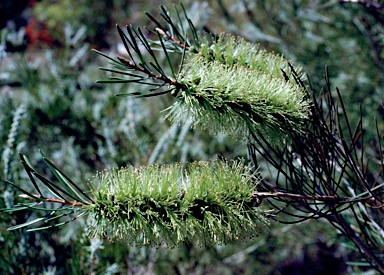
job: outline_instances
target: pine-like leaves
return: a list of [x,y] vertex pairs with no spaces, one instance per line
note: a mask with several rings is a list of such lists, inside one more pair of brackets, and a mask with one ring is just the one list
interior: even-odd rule
[[[177,40],[160,27],[156,29],[160,42],[148,41],[139,29],[135,30],[131,27],[127,27],[127,35],[118,27],[119,33],[127,49],[130,60],[118,57],[118,61],[110,58],[117,69],[103,69],[130,77],[126,79],[113,77],[109,80],[98,81],[102,83],[133,83],[152,85],[153,88],[145,92],[136,92],[130,95],[139,96],[155,96],[171,92],[177,99],[175,103],[169,107],[167,116],[173,121],[183,122],[191,121],[193,126],[202,129],[207,129],[213,133],[222,132],[242,138],[248,138],[260,134],[272,141],[279,141],[287,136],[292,132],[301,133],[304,122],[308,117],[309,105],[302,82],[301,69],[292,67],[287,60],[280,55],[257,49],[258,46],[228,35],[221,35],[216,42],[211,43],[207,40],[203,43],[198,44],[193,49],[183,40]],[[173,66],[168,53],[172,42],[182,55],[178,70]],[[155,54],[156,49],[164,52],[170,69],[169,73],[161,69]],[[141,43],[149,54],[146,58],[137,45],[136,39]],[[196,38],[194,43],[200,43]],[[125,74],[124,69],[130,72]]]

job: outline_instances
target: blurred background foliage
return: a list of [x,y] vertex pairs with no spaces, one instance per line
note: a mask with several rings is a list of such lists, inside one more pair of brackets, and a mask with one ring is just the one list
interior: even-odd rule
[[[0,4],[0,26],[1,30],[0,53],[0,144],[2,177],[0,209],[18,202],[17,193],[4,182],[10,180],[27,189],[30,184],[16,153],[21,152],[29,157],[32,164],[43,173],[50,174],[41,159],[39,149],[84,189],[89,178],[98,170],[111,167],[214,159],[218,155],[228,158],[246,157],[246,144],[221,134],[214,136],[190,129],[190,125],[170,124],[160,112],[173,101],[169,95],[152,99],[116,98],[114,94],[141,89],[133,85],[99,85],[94,82],[106,76],[97,67],[106,65],[106,61],[90,51],[94,47],[112,56],[124,55],[114,24],[145,27],[149,21],[143,11],[156,15],[161,4],[172,10],[172,1],[72,0],[55,1],[51,0],[23,1],[3,0]],[[0,274],[7,274],[256,274],[351,274],[364,271],[373,274],[369,267],[357,267],[346,263],[359,260],[357,252],[344,241],[330,225],[322,221],[310,221],[297,225],[272,224],[270,233],[244,243],[235,243],[224,246],[200,247],[189,244],[173,249],[145,247],[139,248],[87,239],[83,229],[88,221],[80,219],[68,226],[37,232],[5,231],[10,225],[19,224],[37,214],[27,210],[13,215],[0,214]],[[366,140],[374,142],[376,137],[374,118],[378,118],[380,130],[384,130],[383,90],[384,28],[384,5],[376,1],[342,1],[300,0],[284,1],[217,0],[213,1],[183,1],[194,24],[199,28],[216,33],[225,32],[241,36],[269,50],[284,54],[308,73],[314,89],[319,91],[324,84],[325,65],[329,67],[332,85],[339,87],[348,110],[352,124],[360,117],[360,103],[365,117]]]

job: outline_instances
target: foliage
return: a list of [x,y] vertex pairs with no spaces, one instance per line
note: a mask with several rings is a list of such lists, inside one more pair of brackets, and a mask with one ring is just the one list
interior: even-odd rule
[[[91,82],[100,76],[94,69],[100,62],[91,60],[88,54],[83,54],[79,60],[68,67],[68,62],[84,44],[78,40],[80,47],[73,45],[49,54],[28,53],[15,60],[23,65],[10,71],[12,80],[17,79],[22,88],[3,88],[1,100],[3,113],[0,124],[3,141],[7,140],[13,117],[13,113],[21,103],[25,103],[26,113],[21,119],[14,153],[20,150],[29,156],[31,162],[43,175],[53,179],[36,148],[41,148],[62,170],[84,188],[88,172],[105,167],[177,162],[185,163],[194,159],[209,159],[218,153],[230,158],[246,155],[244,144],[220,134],[212,136],[202,131],[189,130],[190,122],[183,125],[171,124],[152,110],[162,110],[173,103],[172,97],[143,98],[112,98],[112,94],[133,93],[142,90],[141,86],[99,86]],[[359,159],[363,144],[372,141],[377,147],[365,147],[364,161],[369,156],[373,161],[368,164],[365,174],[370,183],[374,182],[374,173],[381,168],[373,162],[380,162],[375,153],[379,153],[381,145],[376,138],[375,127],[369,126],[370,117],[359,123],[360,115],[352,101],[364,101],[363,115],[377,115],[377,101],[380,97],[378,67],[372,63],[372,47],[368,41],[374,30],[380,29],[380,24],[374,24],[374,18],[363,5],[359,6],[351,3],[341,6],[336,3],[309,5],[274,1],[252,2],[215,1],[208,6],[194,4],[187,11],[192,21],[202,27],[219,29],[234,33],[252,41],[261,41],[263,46],[283,53],[298,64],[303,64],[305,71],[310,73],[315,88],[321,85],[321,73],[325,64],[331,64],[330,76],[331,82],[341,87],[345,106],[352,129],[354,124],[368,132],[364,139],[356,142],[354,149]],[[236,243],[221,247],[211,246],[201,249],[190,244],[174,250],[156,250],[150,247],[136,248],[91,242],[78,234],[85,225],[81,219],[70,226],[35,232],[24,233],[17,231],[10,234],[1,228],[0,242],[6,252],[0,266],[5,272],[21,273],[19,262],[24,262],[24,272],[48,270],[49,266],[68,267],[68,273],[75,274],[81,270],[104,272],[118,262],[121,273],[128,269],[140,272],[160,272],[173,270],[177,273],[206,272],[217,272],[232,274],[236,272],[252,273],[256,270],[272,271],[283,270],[277,263],[292,259],[297,251],[302,259],[305,248],[315,243],[325,246],[326,252],[336,255],[332,241],[342,240],[344,247],[337,246],[340,263],[350,260],[360,261],[356,254],[347,253],[346,246],[356,247],[334,231],[320,219],[295,226],[281,226],[273,224],[270,238],[263,236],[246,244]],[[25,210],[12,215],[1,214],[3,228],[40,217],[34,211]],[[268,181],[276,180],[277,170],[267,166],[260,155],[256,154],[254,159],[258,161],[265,180],[258,188],[268,188]],[[21,188],[31,190],[17,158],[12,158],[12,177]],[[221,3],[231,17],[242,24],[232,21],[218,20],[217,6]],[[215,21],[204,25],[206,18],[195,19],[202,14],[198,7],[210,12]],[[285,204],[291,205],[289,198],[281,198],[283,204],[275,203],[282,210],[278,217],[284,217]],[[169,63],[165,55],[157,54],[161,69]],[[251,7],[241,16],[234,15],[246,6]],[[279,187],[284,189],[285,177],[279,176]],[[146,20],[135,16],[127,17],[131,22]],[[349,213],[347,223],[353,223],[354,213]],[[179,59],[170,52],[172,63]],[[311,269],[314,273],[318,265],[315,261]],[[357,212],[364,209],[355,203]],[[366,17],[368,24],[359,25]],[[336,94],[335,88],[326,91]],[[56,272],[66,273],[57,267]],[[20,202],[20,198],[15,197],[15,203]],[[117,19],[117,23],[127,19]],[[1,208],[5,206],[0,199]],[[295,160],[296,165],[302,159]]]
[[[159,67],[151,47],[139,29],[135,32],[130,26],[127,37],[119,31],[131,59],[118,58],[115,67],[142,72],[152,79],[169,84],[170,88],[163,92],[151,93],[164,85],[156,84],[157,88],[143,93],[134,93],[135,96],[155,96],[169,92],[173,93],[176,97],[187,97],[182,103],[188,108],[183,110],[182,105],[177,107],[181,109],[180,113],[199,124],[202,111],[196,111],[197,115],[187,109],[194,105],[206,112],[211,119],[210,123],[216,131],[224,128],[215,129],[215,120],[224,120],[223,124],[227,127],[228,121],[238,127],[239,121],[234,119],[237,115],[229,106],[234,103],[240,106],[240,123],[244,122],[253,138],[249,140],[250,154],[256,164],[257,150],[278,172],[275,183],[266,185],[264,190],[273,192],[269,194],[256,194],[257,198],[270,198],[285,201],[286,206],[279,206],[272,202],[277,214],[282,211],[290,216],[295,217],[297,222],[312,218],[324,217],[354,243],[368,262],[379,270],[383,265],[381,252],[383,228],[374,221],[380,214],[373,209],[381,206],[383,184],[367,181],[364,160],[357,157],[356,144],[359,139],[363,139],[362,128],[362,117],[358,123],[356,130],[352,132],[342,99],[339,98],[345,122],[341,122],[338,108],[333,98],[327,93],[316,102],[314,95],[304,131],[294,129],[300,128],[300,123],[288,123],[281,119],[277,121],[280,130],[288,124],[293,143],[282,151],[275,147],[270,141],[271,133],[265,130],[269,125],[264,126],[262,131],[253,126],[259,122],[252,113],[252,103],[243,103],[239,93],[248,90],[241,86],[242,77],[241,72],[244,64],[248,72],[253,70],[260,72],[265,59],[260,61],[256,52],[254,61],[243,62],[244,52],[239,51],[242,47],[229,42],[227,46],[219,46],[224,41],[219,38],[217,44],[222,53],[218,54],[213,50],[206,55],[206,59],[190,59],[189,62],[195,62],[184,72],[182,67],[187,49],[190,56],[199,53],[204,57],[204,51],[197,47],[192,49],[186,44],[174,37],[170,33],[184,33],[182,27],[179,31],[178,26],[183,26],[179,16],[179,24],[170,24],[170,31],[155,21],[163,51],[168,58],[167,48],[162,40],[171,41],[176,47],[184,44],[179,76],[173,73],[174,79],[165,75]],[[294,68],[290,67],[294,78],[290,80],[286,71],[280,78],[303,89],[305,87]],[[135,42],[136,37],[142,42],[155,61],[154,63],[145,60]],[[283,105],[275,104],[268,98],[267,93],[260,93],[266,104],[265,108],[272,114]],[[353,225],[360,228],[364,241],[352,230],[349,210],[357,217]],[[127,80],[114,78],[104,83],[125,82],[142,82],[133,75],[134,80]],[[274,90],[274,82],[270,80],[274,70],[268,70],[269,82],[267,88]],[[183,79],[191,72],[192,77],[186,88]],[[363,201],[374,207],[370,209],[359,203],[356,208],[354,204]],[[193,69],[211,76],[206,79],[200,74],[193,74]],[[359,217],[356,213],[363,213],[366,217],[365,222],[359,221]],[[266,83],[262,74],[253,77]],[[285,91],[293,95],[299,94],[286,87]],[[280,187],[280,174],[285,182],[285,187]],[[138,55],[141,62],[137,62],[133,56],[132,51]],[[330,89],[328,74],[326,77],[328,93]],[[161,75],[153,74],[150,65]],[[303,103],[304,97],[299,95],[298,101]],[[217,75],[209,74],[212,67]],[[225,55],[232,51],[240,54]],[[379,153],[378,160],[382,163],[382,157]],[[287,114],[280,116],[287,120]],[[219,112],[220,116],[215,117],[215,112]],[[259,116],[266,121],[268,117]],[[294,211],[288,209],[292,204]],[[220,67],[224,62],[224,71]],[[207,91],[205,98],[202,91]],[[253,96],[246,96],[247,101]],[[263,87],[259,82],[257,88]],[[225,80],[219,77],[224,74]],[[325,104],[327,111],[322,110]],[[251,95],[258,94],[255,90]],[[172,64],[168,62],[173,72]],[[169,22],[165,14],[164,19]],[[207,122],[210,118],[204,117]],[[219,65],[215,64],[217,58]],[[190,27],[193,34],[194,28]],[[343,130],[342,125],[348,130]],[[236,67],[237,63],[242,67]],[[364,150],[360,153],[364,156]]]
[[[27,158],[21,155],[22,163],[35,189],[38,194],[33,194],[9,182],[13,186],[22,191],[21,198],[35,201],[30,203],[20,203],[2,210],[8,212],[24,211],[28,209],[38,211],[49,211],[45,216],[11,227],[7,230],[14,230],[30,226],[34,224],[44,222],[44,226],[36,227],[26,231],[33,231],[47,229],[63,225],[87,214],[92,214],[94,221],[89,228],[88,234],[93,238],[125,241],[129,244],[142,245],[154,244],[158,245],[165,244],[173,246],[181,242],[192,241],[204,245],[211,242],[222,244],[234,239],[241,239],[256,236],[258,226],[267,223],[254,207],[252,200],[255,191],[254,182],[255,174],[247,174],[246,169],[239,163],[216,163],[212,166],[207,163],[193,163],[186,167],[188,172],[183,171],[179,165],[163,167],[154,166],[137,169],[132,167],[115,171],[104,171],[97,176],[97,189],[92,191],[92,198],[84,192],[59,169],[47,159],[43,159],[61,184],[58,185],[41,175],[31,167]],[[39,180],[47,188],[41,189],[35,179]],[[58,208],[49,208],[46,204],[59,204]],[[59,223],[62,218],[67,219]]]
[[104,47],[108,46],[108,42],[106,40],[108,32],[108,28],[113,22],[114,10],[123,10],[123,1],[97,1],[81,0],[77,2],[78,8],[73,8],[73,1],[67,0],[52,3],[52,1],[39,1],[34,8],[34,13],[40,21],[44,22],[52,30],[56,30],[50,34],[59,40],[62,36],[62,29],[57,26],[68,24],[68,22],[72,22],[72,27],[77,29],[82,27],[85,22],[86,24],[87,39],[89,39],[91,43],[100,47]]
[[[161,41],[153,44],[161,44],[163,50],[166,55],[172,75],[166,75],[155,57],[154,49],[147,41],[141,30],[128,27],[128,36],[118,27],[119,33],[131,59],[127,60],[121,57],[116,60],[109,58],[114,64],[115,69],[101,68],[104,70],[123,75],[129,76],[134,79],[126,79],[114,76],[109,80],[99,81],[99,83],[128,83],[133,82],[154,87],[145,92],[135,92],[131,94],[140,97],[148,97],[170,93],[178,99],[169,110],[168,116],[172,122],[189,122],[194,126],[209,130],[214,133],[221,132],[234,135],[241,138],[248,136],[248,131],[255,133],[259,131],[272,140],[277,140],[284,137],[291,130],[300,132],[300,126],[307,116],[308,104],[305,100],[305,92],[296,82],[294,74],[299,74],[301,69],[290,67],[282,57],[263,51],[259,51],[251,44],[229,37],[222,36],[210,47],[205,44],[200,45],[195,33],[195,29],[191,27],[191,33],[195,36],[193,45],[185,38],[180,41],[166,33],[164,29],[156,28]],[[169,49],[184,54],[177,75],[168,55]],[[153,62],[145,59],[142,52],[136,43],[136,39],[142,42],[147,52],[151,55]],[[170,85],[164,90],[165,83]],[[180,29],[180,33],[185,33],[184,29]],[[166,46],[171,42],[175,46]],[[151,82],[148,78],[152,78],[156,82]],[[175,28],[172,32],[179,33]],[[242,80],[249,79],[248,83]],[[286,78],[281,77],[282,72]]]

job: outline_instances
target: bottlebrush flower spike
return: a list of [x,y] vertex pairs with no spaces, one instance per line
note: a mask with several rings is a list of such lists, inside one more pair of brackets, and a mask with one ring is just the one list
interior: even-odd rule
[[206,162],[197,162],[190,164],[185,170],[178,164],[166,166],[155,166],[136,168],[131,167],[119,170],[111,170],[100,173],[97,178],[99,188],[93,192],[96,199],[94,205],[89,206],[94,218],[94,222],[90,229],[90,237],[105,238],[114,241],[124,241],[129,244],[142,245],[160,245],[164,244],[172,247],[182,242],[189,241],[203,245],[210,243],[224,244],[230,240],[256,237],[267,223],[261,212],[255,208],[251,198],[255,190],[255,174],[248,173],[245,168],[240,162],[222,162],[216,161],[213,166]]
[[182,121],[190,119],[195,127],[209,130],[213,132],[223,132],[241,137],[248,137],[250,130],[254,135],[259,133],[271,140],[278,140],[287,135],[291,131],[300,132],[304,121],[308,116],[309,105],[304,88],[297,83],[300,78],[294,76],[301,74],[301,68],[294,68],[294,73],[286,60],[281,56],[261,50],[256,46],[241,39],[223,35],[218,40],[210,46],[203,44],[197,54],[190,54],[183,69],[179,75],[178,84],[174,89],[178,99],[168,110],[168,117],[173,121]]

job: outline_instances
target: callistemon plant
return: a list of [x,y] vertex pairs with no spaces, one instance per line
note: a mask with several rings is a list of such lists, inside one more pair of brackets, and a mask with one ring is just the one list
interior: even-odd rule
[[[139,48],[132,47],[139,59],[135,61],[128,45],[133,45],[136,38],[132,29],[128,28],[130,35],[129,39],[118,26],[120,33],[131,59],[118,57],[119,61],[112,59],[115,69],[101,69],[129,76],[134,79],[128,79],[113,77],[109,80],[98,81],[101,83],[117,83],[136,82],[151,85],[156,87],[144,92],[135,92],[130,95],[147,97],[170,93],[176,97],[175,103],[167,109],[167,116],[173,122],[177,121],[181,123],[188,121],[195,127],[201,129],[207,129],[213,133],[222,132],[242,139],[250,137],[250,132],[254,135],[262,135],[272,141],[280,141],[291,133],[300,133],[305,121],[308,117],[310,105],[302,82],[305,78],[299,66],[295,68],[282,56],[262,50],[256,45],[247,42],[242,39],[227,35],[221,35],[216,41],[209,44],[207,39],[202,43],[195,41],[196,46],[190,47],[187,42],[172,40],[173,46],[172,51],[180,51],[183,55],[177,75],[170,61],[172,75],[166,75],[163,70],[150,61],[145,60]],[[166,45],[160,39],[163,51],[169,59]],[[146,50],[154,57],[153,49],[147,44]],[[157,29],[159,35],[168,37],[164,31]],[[142,34],[136,33],[138,39],[144,41]],[[145,75],[133,74],[129,71],[141,72]],[[154,82],[144,82],[149,76]],[[150,66],[154,68],[155,72],[150,70]]]
[[96,201],[88,208],[95,219],[90,228],[90,237],[105,238],[114,241],[124,241],[130,244],[143,245],[162,245],[174,246],[182,242],[189,241],[202,244],[213,243],[224,244],[231,240],[256,237],[267,224],[261,212],[257,211],[255,202],[252,198],[256,189],[258,174],[252,173],[240,162],[225,162],[217,161],[212,164],[205,162],[198,162],[192,163],[183,168],[178,164],[162,166],[157,165],[137,168],[132,167],[115,170],[103,171],[97,175],[95,181],[97,188],[93,191]]
[[[82,190],[48,159],[43,158],[63,187],[57,185],[34,170],[25,156],[21,156],[23,164],[37,192],[33,194],[24,190],[23,198],[37,201],[27,205],[21,204],[7,211],[22,210],[26,207],[40,209],[37,205],[46,202],[63,204],[62,206],[43,217],[9,229],[17,229],[43,221],[48,223],[73,214],[80,216],[88,214],[92,217],[88,230],[89,236],[139,245],[163,245],[174,246],[182,242],[211,243],[224,244],[231,240],[243,240],[257,236],[268,224],[263,211],[256,208],[260,204],[257,188],[260,178],[256,168],[235,161],[195,162],[182,166],[178,164],[162,166],[158,165],[137,168],[131,167],[102,171],[94,177],[91,193]],[[261,50],[257,46],[232,36],[222,35],[216,39],[207,37],[201,43],[192,25],[188,25],[192,42],[187,39],[187,33],[180,24],[181,30],[172,36],[163,28],[156,28],[154,32],[160,40],[151,41],[138,29],[128,26],[126,33],[118,26],[118,32],[127,50],[127,57],[111,58],[102,53],[98,52],[112,61],[113,68],[100,68],[127,78],[113,76],[109,79],[97,81],[101,83],[135,83],[149,86],[150,90],[128,94],[138,97],[145,97],[172,94],[175,98],[175,103],[167,108],[166,115],[171,121],[178,123],[190,122],[194,128],[207,129],[213,133],[222,132],[245,140],[261,135],[272,141],[286,139],[292,133],[300,134],[308,116],[309,106],[304,88],[301,84],[302,77],[300,68],[294,68],[282,56]],[[163,51],[169,66],[168,73],[161,67],[156,50]],[[171,53],[179,55],[180,64],[177,70],[170,58]],[[36,178],[42,182],[53,197],[47,196],[36,183]],[[65,222],[29,229],[36,230],[64,224]],[[154,23],[159,24],[151,15]]]
[[[184,242],[224,244],[231,240],[242,240],[255,237],[267,227],[269,218],[290,223],[313,219],[325,218],[357,247],[365,259],[379,271],[384,272],[384,261],[382,255],[384,229],[378,221],[381,216],[383,187],[381,170],[375,178],[369,171],[371,158],[364,157],[362,117],[353,132],[340,96],[337,104],[330,92],[329,77],[326,73],[327,90],[316,99],[310,88],[303,84],[304,76],[299,67],[294,66],[280,55],[262,50],[257,46],[234,36],[198,34],[183,8],[183,15],[175,8],[177,21],[173,20],[166,9],[162,8],[162,17],[166,24],[162,24],[149,14],[149,18],[157,26],[149,37],[140,30],[127,25],[126,32],[116,27],[127,52],[126,56],[113,58],[97,52],[111,61],[111,67],[101,69],[113,74],[109,79],[97,81],[101,83],[133,83],[141,85],[139,90],[121,96],[150,97],[168,94],[175,98],[165,111],[165,116],[175,123],[183,123],[212,133],[223,132],[247,142],[251,164],[238,161],[193,162],[184,166],[178,164],[120,168],[103,171],[94,176],[91,191],[84,191],[48,159],[43,159],[61,184],[55,183],[35,170],[25,156],[21,155],[22,163],[37,192],[30,192],[10,183],[23,193],[21,197],[33,201],[16,205],[3,210],[10,212],[29,209],[50,211],[44,216],[8,229],[16,229],[43,222],[43,226],[27,230],[39,230],[61,225],[86,214],[91,216],[88,236],[139,245],[163,245],[174,246]],[[272,183],[262,179],[254,166],[261,157],[275,170]],[[373,142],[373,151],[378,152],[376,163],[383,164],[381,138],[378,131],[378,147]],[[274,212],[269,215],[258,207],[264,198],[274,207]],[[60,206],[54,209],[47,207],[53,203]],[[284,212],[283,221],[277,216]],[[65,217],[71,218],[58,222]]]
[[[100,238],[112,241],[122,241],[128,244],[139,245],[166,245],[172,247],[184,242],[194,242],[201,245],[211,243],[224,244],[232,240],[241,240],[253,238],[267,228],[268,224],[263,212],[257,209],[259,202],[256,188],[260,178],[258,172],[252,172],[240,161],[193,162],[183,167],[179,164],[146,166],[137,168],[133,167],[105,170],[98,173],[90,183],[91,192],[84,192],[47,158],[43,159],[61,184],[60,186],[45,178],[31,167],[26,157],[21,155],[22,162],[38,194],[33,194],[10,183],[24,193],[20,197],[36,202],[22,203],[4,211],[11,212],[31,209],[49,211],[45,216],[19,225],[11,226],[10,231],[43,222],[43,226],[26,230],[33,231],[59,226],[85,215],[90,215],[88,235],[93,238]],[[43,203],[60,204],[57,209],[43,208]],[[71,219],[58,223],[59,218],[75,215]],[[35,179],[39,179],[45,186],[46,190],[39,187]]]
[[214,133],[221,132],[234,135],[241,138],[249,137],[249,132],[262,134],[270,140],[279,140],[292,132],[300,132],[304,122],[308,117],[309,106],[304,89],[297,82],[302,79],[294,78],[301,72],[300,68],[295,68],[293,73],[286,59],[281,56],[259,49],[257,45],[246,42],[242,39],[222,34],[211,46],[207,42],[200,45],[199,52],[189,54],[174,86],[170,87],[177,96],[177,100],[173,106],[169,108],[168,117],[175,121],[191,120],[192,124],[197,127],[207,129]]

